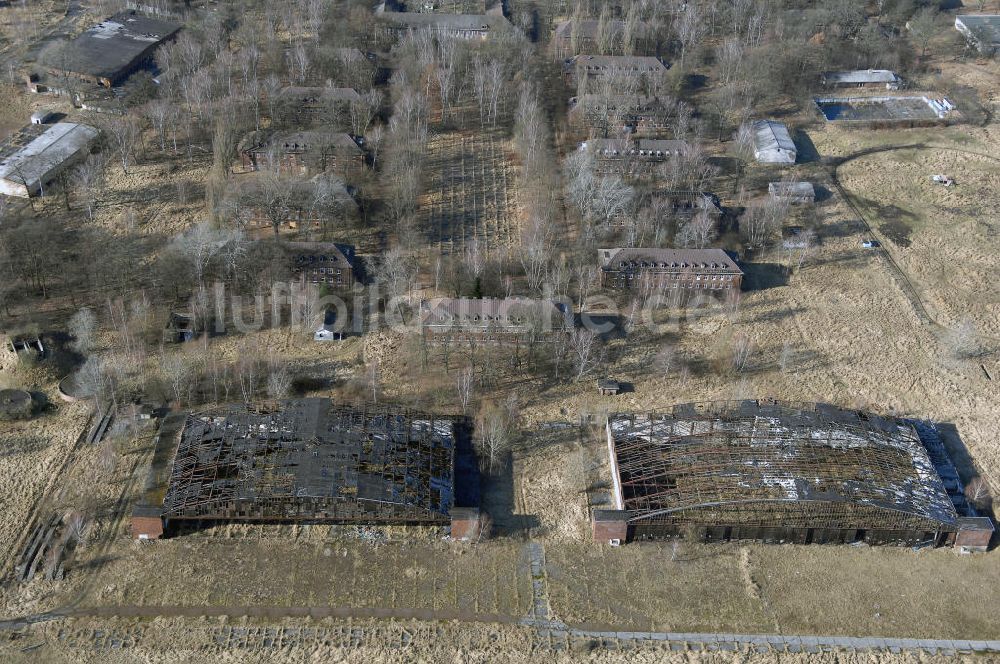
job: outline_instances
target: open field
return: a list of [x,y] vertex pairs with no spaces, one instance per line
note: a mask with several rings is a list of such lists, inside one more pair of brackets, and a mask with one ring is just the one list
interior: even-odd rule
[[444,253],[462,252],[470,241],[478,240],[481,252],[499,251],[518,239],[516,177],[507,140],[492,132],[476,131],[472,132],[451,132],[433,136],[429,141],[425,170],[428,175],[425,194],[421,199],[422,220],[430,243]]
[[[1000,337],[1000,288],[995,284],[991,267],[992,246],[1000,235],[1000,203],[995,194],[1000,188],[1000,160],[963,151],[930,147],[924,149],[900,150],[875,154],[850,161],[839,169],[840,180],[860,202],[866,215],[879,224],[876,229],[884,245],[913,282],[938,323],[953,328],[967,318],[973,320],[981,333]],[[930,180],[931,174],[944,174],[955,179],[957,184],[947,188]]]
[[304,526],[296,529],[222,528],[213,536],[186,535],[148,547],[120,537],[100,561],[92,561],[95,568],[89,579],[92,589],[78,606],[132,605],[137,606],[333,606],[393,609],[421,609],[515,616],[527,614],[531,592],[523,546],[514,542],[500,542],[473,550],[436,541],[439,537],[379,542],[380,529],[365,530],[370,540],[356,534],[356,529]]

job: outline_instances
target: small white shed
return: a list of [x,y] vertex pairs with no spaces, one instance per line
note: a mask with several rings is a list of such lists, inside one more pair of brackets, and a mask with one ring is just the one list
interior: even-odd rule
[[35,111],[31,114],[30,119],[31,123],[36,125],[47,124],[54,118],[54,112],[44,109]]
[[321,325],[315,332],[314,335],[314,341],[337,341],[342,340],[343,336],[340,331],[335,330],[335,326],[331,323]]

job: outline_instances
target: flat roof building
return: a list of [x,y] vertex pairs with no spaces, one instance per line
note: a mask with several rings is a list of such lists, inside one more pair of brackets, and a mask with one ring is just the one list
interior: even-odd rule
[[909,421],[826,405],[748,400],[677,405],[666,413],[611,415],[605,428],[612,475],[613,509],[594,514],[594,534],[599,541],[659,539],[681,536],[710,541],[743,540],[789,543],[853,543],[915,545],[968,545],[969,541],[988,542],[993,526],[982,518],[960,514],[942,478],[938,466],[952,466],[946,455],[933,460],[917,427]]
[[0,144],[0,193],[25,198],[42,194],[45,186],[67,169],[86,158],[99,135],[98,130],[87,125],[63,122],[52,125],[29,124]]
[[133,73],[152,62],[154,52],[160,45],[176,36],[182,26],[173,22],[144,16],[133,11],[127,11],[115,15],[92,27],[65,45],[57,54],[57,60],[49,65],[51,73],[66,73],[107,87],[118,86]]

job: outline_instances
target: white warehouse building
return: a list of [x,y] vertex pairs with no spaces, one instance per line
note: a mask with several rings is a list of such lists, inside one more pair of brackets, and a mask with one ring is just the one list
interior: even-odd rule
[[63,122],[48,126],[35,124],[28,125],[0,144],[0,194],[25,198],[42,194],[45,186],[57,177],[60,173],[86,158],[99,134],[98,130],[87,125]]

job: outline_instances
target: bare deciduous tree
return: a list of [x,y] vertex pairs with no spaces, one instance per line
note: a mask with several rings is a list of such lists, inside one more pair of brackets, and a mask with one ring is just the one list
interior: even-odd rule
[[908,23],[909,32],[913,40],[919,47],[919,53],[921,61],[926,56],[927,48],[936,31],[935,20],[936,10],[933,6],[928,6],[918,12]]
[[672,346],[665,343],[657,352],[653,359],[653,367],[662,377],[667,378],[674,369],[676,361],[676,354]]
[[467,413],[468,408],[472,395],[474,383],[474,372],[471,365],[459,372],[456,381],[456,386],[459,398],[462,408],[463,414]]
[[988,508],[990,501],[990,495],[989,486],[984,478],[977,476],[972,479],[965,487],[964,493],[969,502],[976,509],[983,510]]
[[679,65],[683,71],[687,57],[691,50],[697,46],[705,34],[705,23],[701,14],[699,3],[688,3],[680,14],[679,20],[675,24],[676,35],[680,45],[680,56]]
[[98,456],[98,467],[102,477],[106,478],[110,478],[113,474],[117,466],[119,456],[117,442],[113,437],[109,436],[102,441]]
[[85,356],[89,354],[94,345],[97,326],[97,318],[90,308],[84,307],[71,317],[68,324],[68,329],[74,338],[71,344],[72,349]]
[[102,124],[102,128],[108,136],[112,146],[116,151],[123,173],[128,175],[130,166],[135,158],[135,152],[141,137],[141,132],[137,119],[130,115],[110,116]]
[[183,403],[189,390],[192,373],[192,366],[189,358],[181,353],[168,353],[164,352],[161,356],[159,364],[164,377],[169,387],[175,403],[179,404]]
[[507,405],[499,406],[492,403],[484,403],[477,418],[476,435],[476,442],[487,473],[492,474],[501,469],[505,456],[510,450],[516,428],[515,415]]
[[740,334],[733,337],[731,352],[732,354],[731,360],[733,370],[737,372],[744,372],[749,366],[754,347],[752,339],[745,335]]
[[105,163],[100,154],[94,154],[89,156],[73,170],[70,179],[77,192],[77,196],[83,200],[89,219],[94,220],[94,208],[98,193],[103,185]]
[[782,348],[779,355],[779,368],[783,373],[788,371],[792,363],[794,352],[791,344],[787,339],[782,343]]
[[691,247],[702,249],[708,246],[717,236],[717,224],[706,209],[701,209],[685,223],[681,227],[677,237],[678,243],[685,247]]
[[580,380],[599,366],[602,359],[602,349],[599,337],[592,331],[585,328],[575,328],[569,336],[569,344],[572,355],[576,381]]
[[286,364],[278,361],[270,362],[269,371],[267,379],[267,390],[268,396],[272,399],[282,399],[288,397],[291,391],[292,379],[291,375]]

